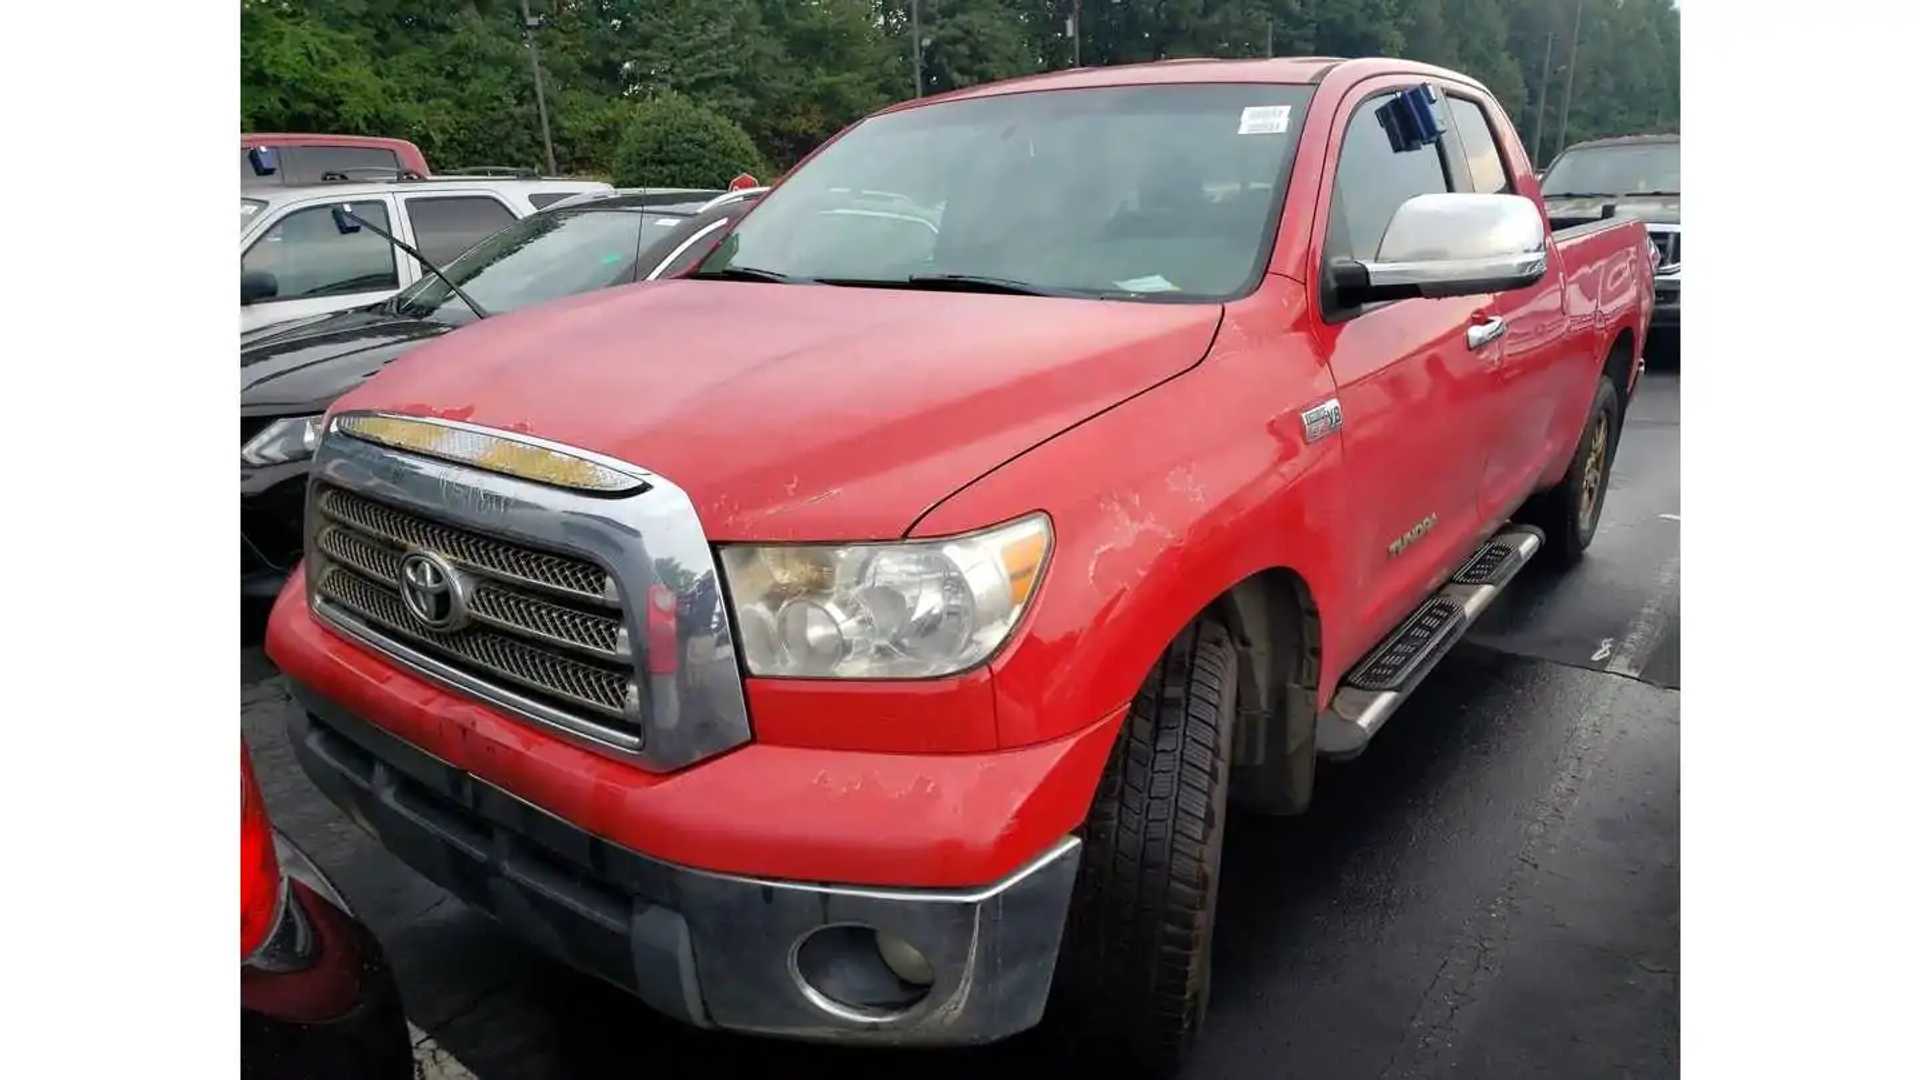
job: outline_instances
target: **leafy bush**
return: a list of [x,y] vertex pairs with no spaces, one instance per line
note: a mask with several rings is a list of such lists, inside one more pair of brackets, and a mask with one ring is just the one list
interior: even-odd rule
[[742,171],[767,179],[767,165],[751,139],[738,124],[678,94],[665,94],[634,106],[613,155],[613,182],[618,186],[645,186],[721,188]]

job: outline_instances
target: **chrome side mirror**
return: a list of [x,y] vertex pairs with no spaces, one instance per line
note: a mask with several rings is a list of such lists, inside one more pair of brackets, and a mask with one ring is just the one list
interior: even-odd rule
[[1389,222],[1374,260],[1343,260],[1329,267],[1331,283],[1342,305],[1415,297],[1435,298],[1481,294],[1525,287],[1541,279],[1546,269],[1545,227],[1533,201],[1518,195],[1458,193],[1421,194],[1404,202]]

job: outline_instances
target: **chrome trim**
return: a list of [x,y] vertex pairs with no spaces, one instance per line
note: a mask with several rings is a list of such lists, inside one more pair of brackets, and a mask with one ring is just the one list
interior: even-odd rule
[[[583,449],[508,432],[517,441],[603,464],[642,483],[632,495],[610,496],[569,489],[352,438],[326,439],[314,461],[308,490],[307,585],[309,608],[325,625],[419,673],[587,747],[657,769],[675,769],[749,741],[751,731],[740,670],[713,554],[690,498],[669,480],[640,467]],[[613,599],[625,598],[621,614],[637,695],[627,713],[637,717],[638,733],[617,730],[584,715],[547,706],[508,686],[468,673],[376,628],[318,595],[330,558],[317,544],[317,533],[329,519],[315,505],[325,485],[455,528],[592,562],[606,571]],[[674,592],[676,656],[648,658],[647,596],[656,584]],[[446,420],[446,424],[492,436],[492,429]]]
[[1508,325],[1505,319],[1499,316],[1490,316],[1482,321],[1470,324],[1466,332],[1466,341],[1469,351],[1476,351],[1505,336],[1508,330]]
[[[457,421],[372,411],[356,411],[336,415],[329,424],[329,432],[337,432],[391,449],[441,459],[477,469],[555,486],[612,495],[633,493],[645,489],[645,477],[628,465],[607,457],[514,432],[497,430]],[[571,479],[551,473],[540,476],[527,468],[527,463],[503,460],[501,455],[526,450],[559,469],[584,468],[587,472]],[[438,432],[442,441],[430,446],[393,440],[393,430],[416,431],[430,439]]]
[[1541,213],[1535,204],[1522,196],[1466,193],[1431,193],[1411,197],[1393,213],[1374,258],[1361,261],[1370,288],[1415,288],[1424,297],[1459,296],[1521,287],[1538,280],[1546,270],[1546,233]]
[[709,200],[698,207],[694,213],[696,215],[731,202],[757,196],[763,195],[770,190],[770,186],[762,186],[726,192]]
[[665,258],[661,259],[643,280],[649,281],[657,280],[661,273],[695,243],[707,235],[730,224],[729,219],[720,219],[707,224],[674,248]]
[[[1396,690],[1370,691],[1343,684],[1338,687],[1328,710],[1319,715],[1316,726],[1317,752],[1337,758],[1351,757],[1363,751],[1376,733],[1459,640],[1476,619],[1516,576],[1510,571],[1494,583],[1471,585],[1450,583],[1432,595],[1461,605],[1462,617],[1452,643],[1439,649]],[[1508,526],[1491,538],[1514,549],[1514,556],[1522,565],[1536,554],[1543,544],[1543,536],[1536,528]]]

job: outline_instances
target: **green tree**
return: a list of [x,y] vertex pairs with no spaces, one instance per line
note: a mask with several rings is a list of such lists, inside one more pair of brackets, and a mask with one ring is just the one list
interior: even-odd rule
[[745,131],[726,117],[679,94],[668,93],[631,107],[627,123],[613,154],[613,181],[620,186],[694,187],[722,188],[741,172],[750,172],[766,179],[767,165]]

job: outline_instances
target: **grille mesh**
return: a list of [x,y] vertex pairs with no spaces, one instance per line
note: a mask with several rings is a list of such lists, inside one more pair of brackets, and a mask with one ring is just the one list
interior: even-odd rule
[[614,720],[627,721],[624,705],[630,680],[623,672],[583,662],[485,628],[471,627],[451,633],[437,632],[419,621],[408,610],[395,591],[341,564],[327,568],[318,588],[320,594],[380,628],[404,636],[456,662],[456,666],[482,668],[525,687],[587,709]]
[[317,505],[326,516],[401,547],[425,547],[474,569],[529,584],[605,603],[609,598],[607,572],[590,562],[547,552],[538,551],[424,518],[329,486],[320,492]]
[[[574,646],[611,659],[629,659],[620,642],[621,621],[615,617],[580,610],[484,582],[473,590],[467,605],[473,618],[496,624],[504,629],[545,638],[557,643]],[[385,586],[398,588],[403,552],[340,526],[325,526],[315,537],[320,552]]]
[[469,610],[477,618],[526,629],[550,638],[592,650],[610,656],[619,656],[620,623],[618,619],[578,611],[489,585],[482,585],[475,590],[469,601]]

